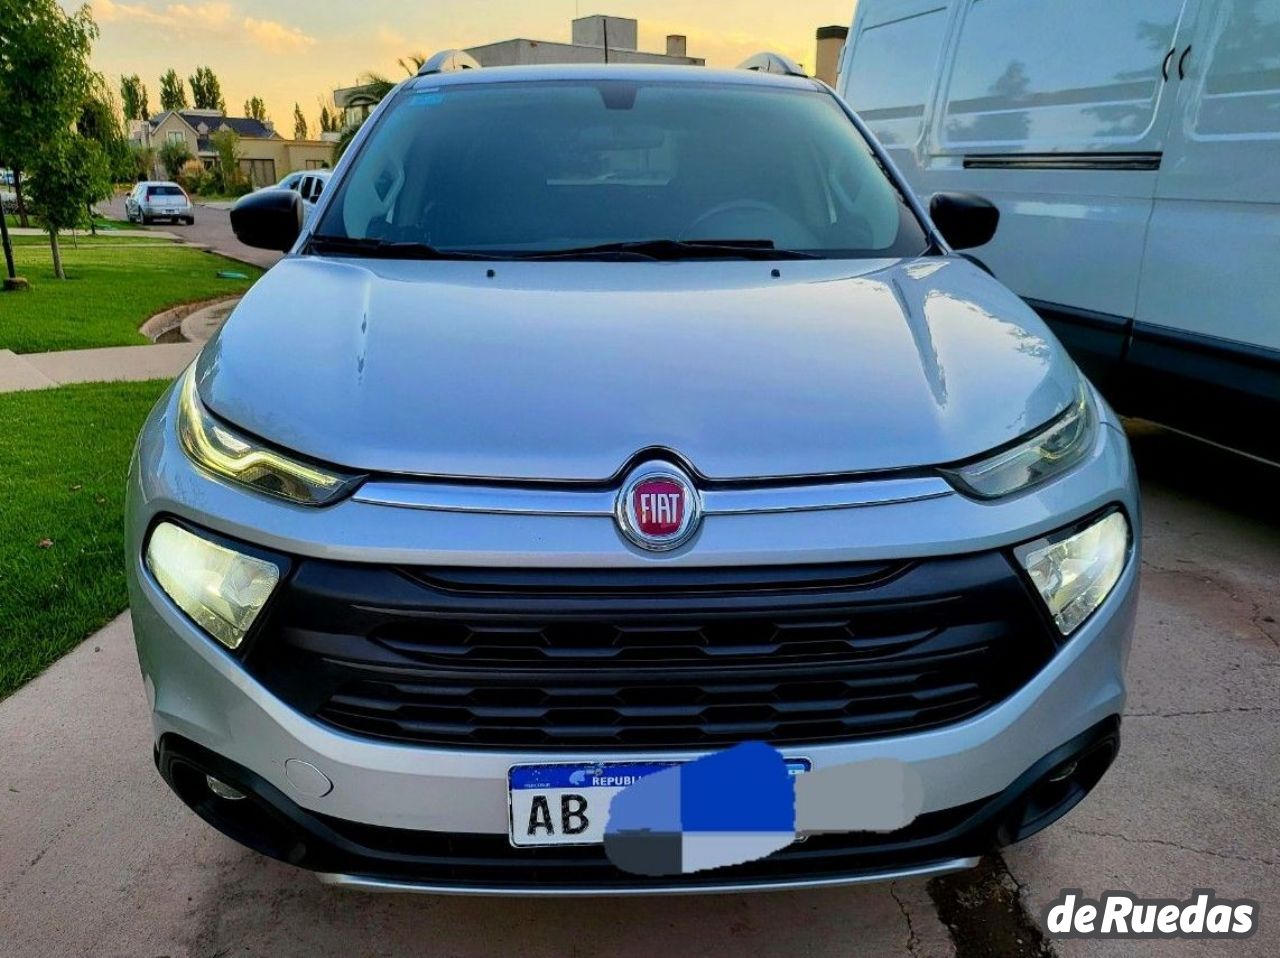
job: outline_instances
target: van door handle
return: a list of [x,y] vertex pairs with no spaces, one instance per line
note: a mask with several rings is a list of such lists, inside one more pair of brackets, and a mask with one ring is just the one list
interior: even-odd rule
[[1163,80],[1167,82],[1169,78],[1169,68],[1176,49],[1176,47],[1170,49],[1164,58],[1161,69]]
[[1189,45],[1184,51],[1178,62],[1178,71],[1180,80],[1185,79],[1185,73],[1184,69],[1187,58],[1193,46]]

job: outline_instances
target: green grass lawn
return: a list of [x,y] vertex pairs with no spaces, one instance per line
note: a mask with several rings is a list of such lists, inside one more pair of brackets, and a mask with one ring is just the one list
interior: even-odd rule
[[136,231],[141,229],[141,226],[126,219],[115,219],[99,217],[95,219],[96,226],[99,230],[118,231]]
[[[68,247],[73,253],[79,244],[114,243],[140,243],[169,244],[173,242],[160,237],[150,240],[138,239],[131,236],[121,236],[122,231],[103,231],[95,236],[90,234],[79,234],[74,238],[64,235],[60,236],[60,245],[65,253]],[[50,247],[47,235],[31,235],[11,236],[11,242],[14,247],[23,246],[36,246],[48,252]]]
[[[137,330],[146,319],[168,307],[246,290],[262,271],[234,260],[177,245],[136,247],[141,240],[81,237],[79,250],[67,239],[60,241],[67,281],[54,278],[47,240],[34,237],[14,243],[18,272],[30,281],[30,291],[0,294],[0,348],[20,353],[141,344],[148,341]],[[218,279],[217,271],[229,269],[249,275],[249,280]]]
[[126,608],[122,514],[127,466],[136,434],[151,407],[168,383],[163,380],[138,383],[95,383],[28,392],[0,394],[0,698],[5,697]]
[[[99,229],[122,230],[137,230],[142,227],[127,220],[120,220],[102,217],[95,217],[95,223]],[[18,218],[15,214],[5,214],[5,219],[8,226],[17,228],[20,224]],[[34,228],[39,228],[40,224],[39,219],[29,215],[29,225]]]

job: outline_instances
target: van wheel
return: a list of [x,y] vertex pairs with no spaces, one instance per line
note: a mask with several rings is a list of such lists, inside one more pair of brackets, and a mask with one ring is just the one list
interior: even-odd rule
[[151,225],[152,221],[151,217],[143,213],[140,220],[142,225]]
[[195,221],[194,216],[189,216],[184,219],[187,226],[193,226]]

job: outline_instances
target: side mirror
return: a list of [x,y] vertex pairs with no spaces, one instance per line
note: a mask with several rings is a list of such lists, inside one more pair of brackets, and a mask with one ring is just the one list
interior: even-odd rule
[[288,252],[301,232],[303,222],[303,204],[297,193],[288,190],[268,189],[242,196],[230,210],[230,219],[234,233],[241,242],[252,247]]
[[940,192],[933,196],[930,203],[930,215],[935,225],[949,245],[956,250],[968,249],[984,245],[992,239],[996,232],[999,220],[999,209],[988,200],[975,194],[959,192]]

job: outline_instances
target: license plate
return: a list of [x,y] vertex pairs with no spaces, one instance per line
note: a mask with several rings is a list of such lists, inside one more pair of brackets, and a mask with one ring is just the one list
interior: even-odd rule
[[[674,761],[655,762],[562,763],[512,766],[508,773],[510,825],[509,835],[511,844],[517,847],[583,845],[603,843],[609,806],[613,796],[641,778],[680,764]],[[808,759],[786,759],[786,766],[793,776],[810,770]]]

